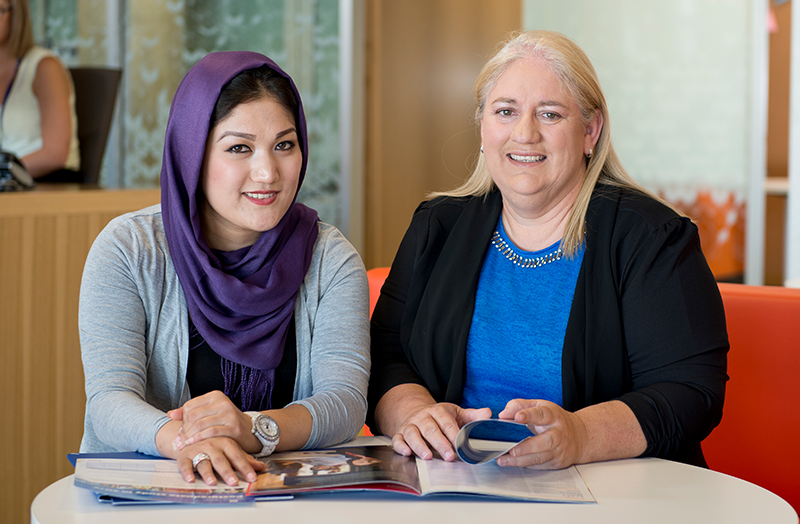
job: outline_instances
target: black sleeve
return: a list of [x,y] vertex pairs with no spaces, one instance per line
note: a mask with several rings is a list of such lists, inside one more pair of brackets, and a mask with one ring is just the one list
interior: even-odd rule
[[422,247],[427,229],[425,217],[428,213],[419,213],[419,207],[399,247],[371,317],[371,356],[372,362],[368,393],[368,404],[367,423],[374,432],[377,428],[374,418],[375,407],[384,394],[397,385],[408,383],[415,383],[425,386],[424,382],[414,370],[408,360],[401,345],[401,330],[409,291],[413,278],[418,255]]
[[718,288],[701,250],[696,226],[685,218],[674,218],[655,228],[643,224],[632,229],[620,245],[619,257],[620,269],[619,292],[623,327],[633,391],[619,398],[630,407],[638,419],[648,443],[644,455],[679,458],[689,441],[698,444],[720,422],[725,391],[728,343],[723,306]]

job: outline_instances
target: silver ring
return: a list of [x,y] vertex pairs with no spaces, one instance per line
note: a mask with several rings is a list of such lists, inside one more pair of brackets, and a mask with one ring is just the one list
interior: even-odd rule
[[206,460],[210,460],[210,456],[204,452],[200,452],[202,453],[199,453],[194,457],[192,461],[193,469],[196,470],[198,466],[201,462]]

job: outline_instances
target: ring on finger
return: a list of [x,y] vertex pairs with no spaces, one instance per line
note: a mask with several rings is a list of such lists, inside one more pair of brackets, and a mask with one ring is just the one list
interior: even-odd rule
[[206,453],[203,452],[199,453],[194,457],[192,461],[193,469],[196,470],[198,466],[201,462],[206,460],[210,460],[210,456]]

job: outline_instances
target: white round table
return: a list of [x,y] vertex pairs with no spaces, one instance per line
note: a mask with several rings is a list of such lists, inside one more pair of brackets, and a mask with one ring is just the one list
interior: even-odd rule
[[57,481],[38,494],[31,506],[31,524],[107,523],[132,524],[160,522],[200,524],[286,522],[316,522],[354,524],[379,522],[383,524],[474,523],[490,524],[519,522],[600,523],[616,524],[627,523],[670,524],[747,523],[798,524],[798,515],[786,501],[761,487],[717,472],[664,460],[648,458],[622,460],[578,466],[580,472],[596,499],[597,504],[561,504],[499,501],[460,497],[417,498],[411,496],[370,492],[304,494],[291,500],[232,505],[183,505],[113,506],[97,502],[91,491],[74,487],[72,475]]

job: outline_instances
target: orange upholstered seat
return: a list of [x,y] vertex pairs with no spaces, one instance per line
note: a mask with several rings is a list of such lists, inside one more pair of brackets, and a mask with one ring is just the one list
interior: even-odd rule
[[389,272],[390,267],[377,267],[367,271],[369,284],[370,316],[374,308],[380,295],[380,292],[384,282]]
[[728,358],[728,382],[721,423],[703,443],[704,454],[711,469],[729,474],[761,486],[781,496],[800,512],[800,447],[797,442],[800,435],[800,317],[800,289],[720,283],[719,287],[723,298],[731,349]]
[[[378,267],[368,270],[367,272],[369,287],[370,315],[371,315],[379,297],[382,286],[389,272],[390,267]],[[372,434],[368,426],[364,424],[361,435],[371,436]]]

